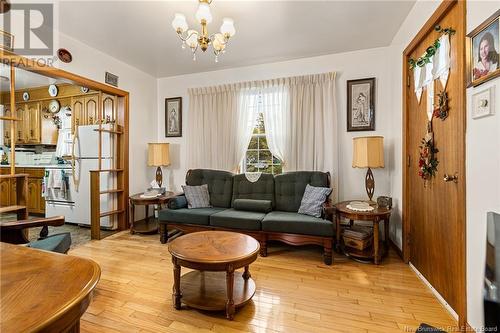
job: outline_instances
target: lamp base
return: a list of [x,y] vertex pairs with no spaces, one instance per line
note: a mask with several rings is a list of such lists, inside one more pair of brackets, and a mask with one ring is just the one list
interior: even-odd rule
[[160,166],[158,166],[156,170],[156,181],[159,187],[161,188],[162,186],[162,182],[163,178],[162,174],[162,170]]
[[373,202],[372,199],[374,193],[375,183],[373,174],[371,170],[371,168],[368,168],[365,178],[365,186],[368,197],[370,202]]

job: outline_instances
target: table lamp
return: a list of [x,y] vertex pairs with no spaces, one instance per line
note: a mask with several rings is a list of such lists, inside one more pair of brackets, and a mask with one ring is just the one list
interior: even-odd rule
[[369,200],[371,203],[374,192],[375,182],[371,168],[384,168],[383,136],[369,136],[367,137],[359,137],[353,138],[353,157],[352,168],[368,168],[365,179],[365,185]]
[[157,166],[156,173],[156,182],[161,189],[163,179],[161,166],[170,166],[169,151],[169,143],[148,143],[148,166]]

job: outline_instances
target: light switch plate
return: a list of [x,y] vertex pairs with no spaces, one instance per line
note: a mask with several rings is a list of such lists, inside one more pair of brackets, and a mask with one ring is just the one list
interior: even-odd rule
[[472,119],[476,119],[495,114],[494,113],[494,102],[495,90],[494,92],[495,85],[488,88],[473,94],[472,99]]

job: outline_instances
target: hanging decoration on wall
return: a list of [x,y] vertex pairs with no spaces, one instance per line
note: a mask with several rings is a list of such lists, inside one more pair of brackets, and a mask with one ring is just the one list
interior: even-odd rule
[[421,140],[421,145],[419,148],[419,175],[424,181],[424,186],[431,177],[435,176],[439,162],[435,155],[439,151],[434,145],[434,141],[433,137],[432,132],[428,132],[426,136]]
[[438,102],[437,105],[434,110],[434,114],[433,116],[442,120],[445,120],[448,116],[449,111],[449,107],[448,104],[449,100],[446,90],[445,92],[444,90],[437,94],[438,98]]
[[[442,34],[439,38],[435,40],[433,44],[427,48],[424,54],[419,59],[409,59],[410,70],[413,70],[414,78],[414,89],[418,103],[420,103],[424,89],[427,90],[426,103],[426,113],[428,121],[426,135],[422,140],[419,149],[419,175],[424,181],[424,186],[426,186],[428,180],[435,176],[439,162],[436,155],[439,151],[435,146],[432,125],[432,121],[434,116],[444,120],[448,115],[449,110],[448,103],[448,97],[445,91],[449,76],[451,64],[450,48],[450,36],[455,34],[455,30],[450,27],[444,29],[439,25],[435,27],[435,31]],[[438,95],[437,105],[435,105],[434,86],[435,80],[439,80],[443,89]]]

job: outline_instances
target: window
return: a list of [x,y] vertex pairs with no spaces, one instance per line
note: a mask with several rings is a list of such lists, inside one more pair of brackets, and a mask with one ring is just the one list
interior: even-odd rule
[[[243,172],[260,172],[274,174],[278,174],[282,173],[282,163],[278,158],[274,157],[269,149],[267,142],[263,113],[259,112],[251,140],[241,167]],[[257,102],[261,104],[261,101]]]

